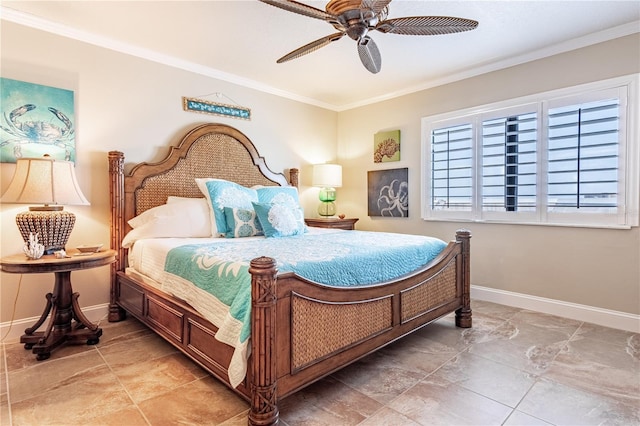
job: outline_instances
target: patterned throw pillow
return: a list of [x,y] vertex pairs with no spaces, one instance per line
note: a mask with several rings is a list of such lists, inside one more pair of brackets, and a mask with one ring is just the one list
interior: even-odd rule
[[292,207],[299,207],[299,200],[297,188],[292,186],[286,186],[282,187],[278,186],[269,187],[264,186],[256,188],[259,203],[284,203],[289,205]]
[[304,215],[303,210],[299,207],[292,207],[285,203],[258,203],[254,202],[253,206],[266,237],[280,237],[298,235],[305,233],[307,229],[304,220]]
[[209,197],[217,231],[219,234],[226,235],[228,229],[224,209],[226,207],[248,209],[252,209],[252,202],[257,202],[258,198],[256,190],[245,187],[230,181],[218,180],[212,180],[205,183]]
[[224,207],[224,212],[226,221],[227,229],[225,236],[228,238],[238,238],[255,236],[259,235],[263,235],[263,231],[259,221],[257,218],[255,210],[251,209],[245,209]]
[[215,218],[210,197],[208,190],[205,183],[212,181],[219,181],[222,179],[210,178],[194,178],[197,186],[206,199],[208,212],[209,212],[211,228],[211,235],[214,237],[219,237],[222,235],[217,230]]

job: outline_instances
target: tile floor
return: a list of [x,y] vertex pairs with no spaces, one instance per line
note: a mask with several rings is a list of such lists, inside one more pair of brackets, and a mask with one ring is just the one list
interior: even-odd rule
[[[640,425],[640,335],[486,302],[473,302],[474,328],[465,330],[456,328],[450,315],[280,402],[282,425],[596,425]],[[119,323],[102,322],[103,336],[97,346],[65,346],[54,351],[50,359],[40,362],[19,343],[3,343],[0,370],[0,425],[245,425],[248,407],[244,401],[133,319]]]

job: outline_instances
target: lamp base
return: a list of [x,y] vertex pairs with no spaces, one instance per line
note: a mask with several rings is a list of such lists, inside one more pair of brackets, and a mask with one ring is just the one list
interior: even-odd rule
[[65,211],[56,206],[56,207],[47,208],[37,207],[25,212],[18,213],[16,216],[16,222],[25,243],[29,241],[29,234],[38,234],[38,242],[43,245],[45,249],[44,254],[51,254],[56,251],[60,250],[64,250],[69,237],[75,223],[75,214]]
[[334,216],[336,213],[336,207],[334,202],[330,201],[322,201],[318,208],[318,214],[325,217],[330,216]]

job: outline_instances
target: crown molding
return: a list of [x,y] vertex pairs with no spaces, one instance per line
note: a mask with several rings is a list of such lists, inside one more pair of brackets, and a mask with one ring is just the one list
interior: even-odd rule
[[339,107],[338,112],[406,95],[484,74],[563,53],[640,32],[640,21],[633,22],[567,41],[506,59],[477,66],[461,72],[449,75],[444,78],[432,80],[425,83],[381,96]]
[[461,72],[449,75],[444,78],[431,80],[419,85],[349,104],[339,105],[330,104],[282,90],[259,82],[185,60],[88,32],[57,23],[0,5],[0,18],[4,20],[119,52],[198,74],[217,79],[266,93],[337,112],[343,111],[411,94],[431,88],[551,56],[640,32],[640,21],[636,21],[554,45],[507,59],[479,65]]
[[154,62],[213,78],[281,97],[335,111],[337,107],[317,100],[292,93],[249,79],[198,64],[175,57],[92,33],[74,28],[0,5],[0,18],[10,22],[90,44]]

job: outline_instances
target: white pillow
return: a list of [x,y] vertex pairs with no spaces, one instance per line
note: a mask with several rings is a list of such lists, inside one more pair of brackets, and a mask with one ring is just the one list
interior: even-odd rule
[[207,201],[202,197],[188,197],[172,196],[168,196],[166,204],[170,204],[183,201],[190,200],[202,200]]
[[162,233],[164,233],[163,237],[211,237],[211,225],[209,209],[207,201],[203,198],[195,198],[191,199],[186,199],[158,206],[150,209],[135,217],[128,221],[129,225],[135,229],[147,224],[154,222],[161,216],[168,229]]
[[172,227],[174,220],[171,219],[173,218],[160,216],[133,229],[125,236],[122,242],[122,247],[126,248],[130,248],[137,240],[149,238],[175,237],[175,231]]

